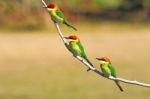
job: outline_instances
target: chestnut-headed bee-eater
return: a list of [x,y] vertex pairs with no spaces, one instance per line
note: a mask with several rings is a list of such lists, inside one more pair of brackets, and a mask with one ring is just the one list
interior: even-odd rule
[[75,30],[77,31],[77,29],[72,25],[70,23],[65,17],[64,15],[57,5],[55,4],[49,3],[51,4],[46,5],[48,6],[44,8],[48,8],[47,9],[50,15],[52,20],[55,22],[60,23],[62,23],[68,26],[69,27],[70,27]]
[[[100,61],[100,67],[105,76],[106,76],[110,77],[108,76],[118,77],[116,75],[116,71],[114,67],[113,67],[111,62],[109,58],[105,57],[100,57],[102,58],[95,58]],[[120,91],[124,91],[123,90],[118,81],[115,81],[116,85],[119,87]]]
[[[79,38],[75,35],[70,35],[69,37],[65,37],[67,40],[68,38],[69,43],[68,47],[71,52],[72,52],[74,56],[79,56],[83,58],[85,60],[93,67],[92,63],[91,63],[87,57],[86,52],[85,54],[84,48],[81,43]],[[89,68],[87,71],[88,71],[91,69]]]

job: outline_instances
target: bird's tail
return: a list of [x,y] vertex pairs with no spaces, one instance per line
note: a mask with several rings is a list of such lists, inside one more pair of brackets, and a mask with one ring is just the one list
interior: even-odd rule
[[[92,63],[86,58],[84,59],[93,67],[94,67]],[[87,71],[91,70],[89,67]]]
[[120,90],[121,91],[123,92],[124,91],[122,87],[120,85],[118,81],[115,81],[116,84]]
[[76,31],[77,31],[77,29],[67,21],[62,22],[67,25],[69,27],[70,27]]

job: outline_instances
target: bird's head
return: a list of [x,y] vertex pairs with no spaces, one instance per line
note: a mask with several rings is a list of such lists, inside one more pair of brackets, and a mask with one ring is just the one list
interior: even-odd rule
[[48,11],[57,10],[58,8],[56,4],[53,4],[51,3],[46,6],[48,7],[44,7],[48,9]]
[[70,35],[69,37],[65,37],[65,38],[70,40],[71,41],[80,41],[78,37],[75,35]]
[[99,58],[95,58],[99,61],[101,62],[99,63],[107,63],[111,64],[111,62],[109,58],[107,57],[103,57]]

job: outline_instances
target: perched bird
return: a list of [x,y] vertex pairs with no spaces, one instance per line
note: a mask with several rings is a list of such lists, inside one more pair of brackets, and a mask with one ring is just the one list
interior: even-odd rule
[[[100,61],[100,67],[105,76],[109,76],[107,77],[111,76],[116,77],[116,71],[114,67],[112,65],[110,59],[106,57],[101,57],[103,58],[95,58]],[[115,81],[116,85],[119,87],[120,91],[124,91],[123,90],[118,81]]]
[[62,23],[68,26],[69,27],[70,27],[77,31],[77,30],[74,26],[69,23],[69,21],[67,21],[67,20],[61,11],[56,4],[51,4],[53,3],[49,4],[48,3],[47,7],[44,8],[48,8],[47,9],[50,15],[52,20],[55,22]]
[[[69,50],[73,53],[74,56],[79,56],[83,58],[85,60],[93,67],[92,63],[89,61],[83,47],[79,39],[76,35],[72,35],[68,37],[64,37],[69,40],[69,45],[68,46]],[[87,71],[88,71],[91,69],[89,68]]]

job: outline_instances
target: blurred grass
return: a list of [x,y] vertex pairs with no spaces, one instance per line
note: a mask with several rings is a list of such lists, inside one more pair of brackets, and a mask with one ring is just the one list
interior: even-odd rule
[[[111,33],[122,33],[127,31],[129,30],[134,32],[131,33],[137,33],[135,32],[136,30],[137,32],[138,33],[142,33],[143,32],[139,32],[137,31],[149,31],[150,24],[143,23],[139,23],[133,22],[132,23],[128,22],[106,21],[94,22],[96,21],[81,21],[83,22],[79,22],[73,23],[75,22],[71,23],[81,32],[78,34],[83,34],[88,33],[90,32],[88,31],[93,31],[89,33],[94,33],[95,34],[99,33],[98,31],[102,32],[103,33],[111,31],[116,31]],[[18,33],[16,34],[20,33],[18,34],[24,33],[22,34],[29,33],[42,33],[44,32],[52,34],[54,33],[55,35],[56,30],[53,23],[50,19],[46,20],[48,21],[47,26],[43,27],[39,27],[38,29],[34,28],[36,29],[24,29],[20,28],[22,29],[16,28],[17,29],[6,27],[0,27],[0,31],[1,31],[0,33],[4,32],[7,33],[15,34]],[[74,34],[76,32],[74,31],[70,28],[63,24],[60,24],[62,30],[66,33],[70,34],[70,33]],[[120,32],[121,31],[123,32]]]
[[[11,34],[6,32],[0,33],[0,69],[0,99],[80,99],[84,98],[89,99],[98,99],[102,98],[111,99],[113,98],[118,99],[144,99],[150,99],[150,89],[146,88],[134,86],[121,83],[125,91],[124,94],[120,92],[112,81],[109,81],[91,72],[86,73],[86,67],[72,57],[69,52],[68,52],[59,38],[57,32],[49,34],[50,31],[35,34],[31,33],[22,33],[24,34],[15,33]],[[132,27],[124,28],[112,28],[108,25],[103,27],[99,26],[99,29],[95,30],[92,34],[87,24],[87,31],[83,31],[86,29],[80,27],[82,32],[75,33],[80,36],[81,40],[84,45],[89,57],[96,66],[99,69],[99,64],[94,58],[98,56],[106,56],[110,57],[112,61],[118,72],[118,76],[132,80],[136,80],[148,83],[150,82],[149,76],[150,74],[149,70],[150,70],[149,64],[150,57],[149,53],[150,47],[150,29],[147,27],[136,28]],[[71,30],[67,29],[66,31],[69,36]]]

